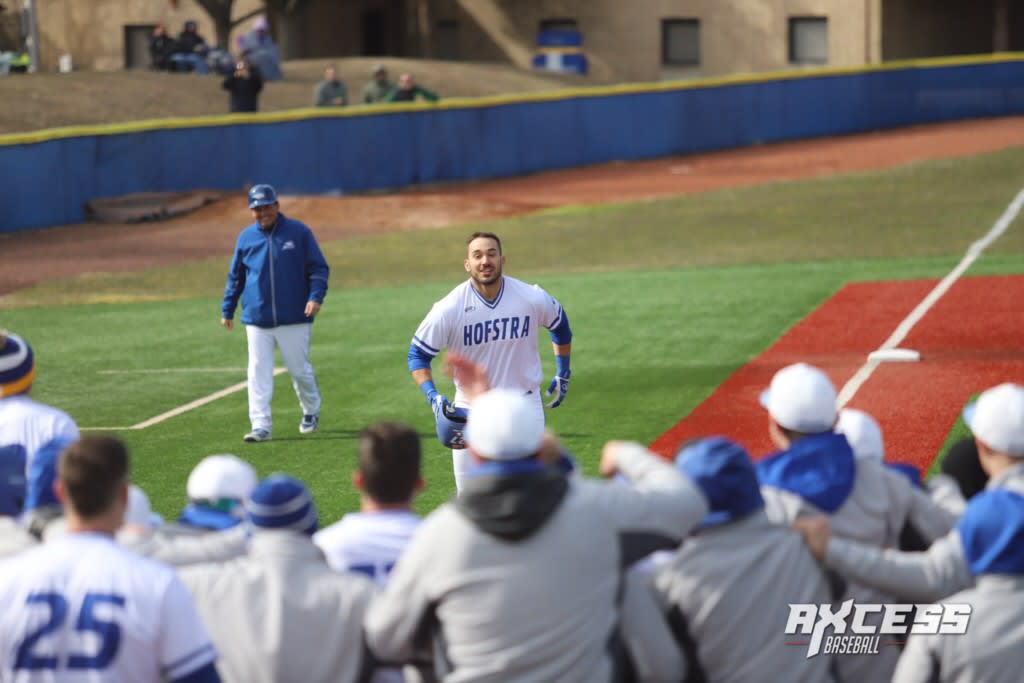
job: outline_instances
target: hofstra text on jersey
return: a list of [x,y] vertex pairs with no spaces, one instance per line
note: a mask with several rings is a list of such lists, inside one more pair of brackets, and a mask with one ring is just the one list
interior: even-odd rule
[[521,317],[517,316],[498,318],[477,323],[464,325],[463,330],[463,346],[467,347],[500,340],[515,339],[528,336],[530,329],[530,315]]

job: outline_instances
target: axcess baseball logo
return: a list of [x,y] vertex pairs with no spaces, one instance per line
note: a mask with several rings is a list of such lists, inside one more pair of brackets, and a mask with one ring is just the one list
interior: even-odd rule
[[[788,641],[786,645],[807,645],[807,658],[822,654],[878,654],[880,645],[902,644],[908,635],[924,634],[962,635],[966,632],[972,608],[967,604],[855,604],[851,598],[834,610],[832,604],[791,604],[785,635],[811,635],[810,641]],[[882,636],[894,636],[883,644]]]

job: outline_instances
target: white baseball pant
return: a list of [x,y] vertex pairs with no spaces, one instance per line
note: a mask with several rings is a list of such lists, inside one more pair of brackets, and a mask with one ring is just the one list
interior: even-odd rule
[[[465,480],[467,471],[472,468],[473,463],[472,457],[468,449],[452,449],[453,469],[457,492],[461,490]],[[536,396],[535,408],[541,413],[541,418],[546,422],[544,414],[544,403],[538,389],[528,393]],[[462,396],[457,394],[453,405],[462,408],[469,408],[469,405]]]
[[262,328],[246,324],[248,347],[248,393],[250,421],[253,429],[272,430],[271,402],[274,386],[273,373],[276,347],[280,351],[283,362],[292,379],[293,386],[304,414],[318,414],[321,406],[321,397],[312,365],[310,361],[311,323]]

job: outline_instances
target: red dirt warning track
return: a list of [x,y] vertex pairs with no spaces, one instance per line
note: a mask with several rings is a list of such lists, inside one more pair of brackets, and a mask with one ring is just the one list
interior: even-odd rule
[[[887,459],[910,462],[927,470],[956,420],[963,404],[974,394],[1004,381],[1024,382],[1024,320],[1019,303],[1024,300],[1024,276],[961,278],[912,330],[900,346],[920,351],[920,363],[882,363],[848,404],[868,412],[880,422],[885,438]],[[756,458],[774,450],[767,434],[767,415],[757,400],[777,369],[801,360],[823,368],[840,389],[865,362],[868,353],[878,347],[936,284],[937,280],[850,283],[787,332],[771,347],[736,371],[697,408],[653,442],[652,449],[667,456],[673,454],[680,443],[689,438],[719,434],[742,442]]]

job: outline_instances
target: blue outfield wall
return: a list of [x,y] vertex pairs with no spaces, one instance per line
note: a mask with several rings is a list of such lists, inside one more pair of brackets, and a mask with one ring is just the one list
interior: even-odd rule
[[617,160],[631,160],[943,121],[1024,113],[1024,55],[1005,55],[863,69],[737,78],[685,83],[634,85],[507,98],[453,100],[435,105],[424,104],[187,119],[48,131],[0,137],[0,204],[4,209],[0,233],[83,221],[86,200],[138,192],[180,191],[205,188],[241,191],[246,183],[269,182],[285,193],[354,192],[444,181],[494,178]]

